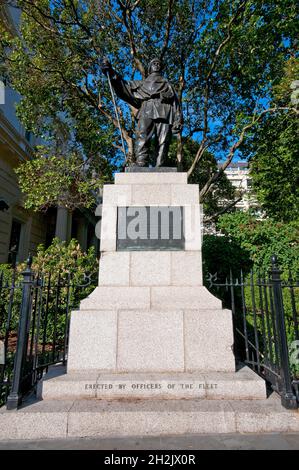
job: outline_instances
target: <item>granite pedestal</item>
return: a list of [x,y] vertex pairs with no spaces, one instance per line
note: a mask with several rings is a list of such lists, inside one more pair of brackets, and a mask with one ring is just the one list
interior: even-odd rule
[[[50,391],[49,380],[42,397],[57,395],[67,399],[67,389],[71,397],[102,397],[93,393],[93,389],[83,384],[97,384],[100,376],[108,387],[105,391],[104,398],[112,398],[122,396],[136,398],[139,384],[145,384],[141,398],[198,398],[207,396],[205,386],[199,384],[219,382],[219,389],[213,394],[215,398],[232,397],[237,398],[238,392],[244,398],[265,398],[265,384],[260,378],[249,370],[240,388],[235,372],[235,361],[232,349],[233,343],[232,313],[222,308],[221,301],[215,297],[203,286],[201,245],[202,241],[202,211],[200,206],[198,185],[187,183],[187,173],[169,172],[128,172],[115,174],[115,184],[104,185],[101,230],[101,257],[99,267],[99,285],[81,304],[79,310],[72,312],[71,318],[66,382],[62,379],[55,379],[55,392]],[[130,216],[126,222],[120,215],[127,208]],[[171,233],[161,234],[171,224]],[[144,240],[149,234],[154,236],[154,240]],[[136,234],[134,241],[128,240],[129,235]],[[165,241],[165,237],[169,236],[169,247]],[[160,241],[164,247],[159,250]],[[144,230],[145,220],[148,230]],[[59,393],[59,383],[63,392]],[[180,227],[183,233],[177,233]],[[116,383],[119,387],[116,393]]]
[[[55,365],[38,385],[38,401],[28,402],[18,411],[0,410],[0,439],[27,439],[68,437],[149,436],[243,432],[294,432],[299,430],[299,416],[297,411],[282,409],[278,395],[266,399],[265,381],[245,366],[236,372],[232,348],[233,342],[232,314],[229,310],[223,309],[220,300],[209,293],[202,283],[201,235],[202,216],[197,185],[188,185],[186,173],[144,171],[115,174],[115,185],[106,185],[104,189],[101,235],[101,255],[98,286],[90,296],[82,301],[79,310],[72,312],[67,369]],[[150,219],[150,226],[161,229],[167,227],[166,209],[177,208],[178,218],[182,214],[184,234],[167,247],[164,242],[161,250],[153,243],[150,251],[145,240],[118,242],[123,228],[123,217],[119,218],[120,210],[142,208],[163,208],[158,222]],[[141,230],[133,216],[125,227]],[[141,226],[148,213],[147,209],[138,221]]]

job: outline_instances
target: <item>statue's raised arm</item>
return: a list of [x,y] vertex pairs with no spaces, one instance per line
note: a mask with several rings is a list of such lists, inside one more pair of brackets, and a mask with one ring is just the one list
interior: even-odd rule
[[132,106],[138,109],[142,106],[142,102],[135,99],[133,91],[131,87],[131,82],[125,81],[120,74],[115,71],[107,58],[104,58],[102,62],[102,70],[107,76],[109,73],[110,80],[114,90],[118,97],[126,102]]

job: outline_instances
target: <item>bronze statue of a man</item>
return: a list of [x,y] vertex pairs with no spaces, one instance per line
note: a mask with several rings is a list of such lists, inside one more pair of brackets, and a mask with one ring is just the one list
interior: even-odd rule
[[162,70],[162,64],[160,60],[156,58],[150,62],[148,70],[148,76],[145,80],[137,81],[126,81],[114,70],[107,59],[103,59],[103,69],[104,73],[109,73],[112,86],[118,97],[122,99],[138,110],[136,115],[137,125],[135,132],[135,149],[136,165],[143,167],[148,166],[150,159],[150,142],[152,137],[155,136],[155,146],[156,150],[155,155],[155,167],[161,167],[167,155],[172,134],[177,134],[181,127],[181,115],[177,96],[173,87],[161,74]]

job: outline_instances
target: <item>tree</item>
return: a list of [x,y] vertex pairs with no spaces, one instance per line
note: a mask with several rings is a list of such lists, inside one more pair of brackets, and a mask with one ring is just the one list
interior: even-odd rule
[[[281,221],[287,222],[299,219],[299,161],[298,157],[299,139],[299,124],[296,116],[288,115],[265,116],[258,126],[254,135],[246,141],[247,153],[250,158],[250,168],[254,191],[260,204],[267,215]],[[297,91],[299,83],[296,79],[299,75],[299,58],[292,57],[285,63],[283,79],[273,88],[273,101],[281,105],[288,106],[291,102],[295,104],[299,102]]]
[[[211,171],[200,191],[201,200],[207,197],[226,168],[241,148],[247,133],[253,132],[257,123],[268,113],[298,113],[295,106],[268,105],[273,86],[282,78],[285,62],[295,50],[296,24],[296,3],[291,0],[245,0],[241,1],[169,0],[70,0],[3,0],[21,7],[22,13],[21,31],[19,37],[11,37],[2,24],[0,48],[7,75],[13,86],[24,97],[17,109],[27,130],[55,136],[55,126],[63,122],[67,129],[71,146],[75,145],[92,164],[99,156],[114,164],[120,164],[119,158],[122,154],[118,130],[108,86],[100,68],[102,55],[108,55],[115,68],[127,78],[137,78],[146,76],[146,65],[154,55],[164,59],[166,74],[176,87],[182,110],[184,125],[183,133],[178,136],[177,159],[179,166],[184,162],[183,137],[194,139],[198,144],[188,168],[188,176],[192,175],[208,150],[222,160],[222,168]],[[134,160],[134,110],[119,104],[122,131],[127,147],[128,161]]]
[[[228,179],[225,173],[222,173],[214,185],[213,190],[206,194],[206,196],[203,201],[204,215],[207,223],[211,219],[216,219],[224,211],[233,210],[241,195],[236,190]],[[210,175],[218,171],[218,167],[217,160],[212,153],[206,151],[204,154],[200,165],[196,166],[189,178],[189,183],[199,185],[199,191],[203,188]],[[182,140],[184,151],[184,159],[181,168],[184,171],[188,171],[194,155],[196,152],[198,146],[197,142],[191,139],[182,138]],[[176,142],[173,141],[170,147],[167,164],[170,166],[175,166],[176,160]]]
[[80,152],[71,151],[66,155],[52,155],[49,149],[41,146],[37,151],[35,158],[25,163],[18,166],[15,171],[18,177],[20,189],[27,196],[24,202],[24,207],[28,209],[45,211],[52,206],[60,206],[71,210],[82,207],[87,208],[93,207],[98,197],[98,189],[100,185],[107,181],[112,181],[112,175],[111,168],[104,159],[97,159],[91,166],[88,159],[84,158]]
[[277,255],[279,262],[283,269],[287,270],[291,268],[295,274],[299,267],[299,226],[298,221],[287,224],[275,221],[270,218],[259,220],[254,216],[248,213],[237,212],[233,214],[225,214],[219,218],[218,227],[223,235],[227,237],[230,242],[237,243],[244,252],[248,254],[251,262],[267,271],[270,265],[272,255]]
[[250,163],[251,175],[253,182],[253,189],[262,208],[267,215],[279,221],[288,222],[299,219],[299,157],[298,153],[299,143],[298,123],[296,119],[289,117],[276,116],[276,118],[271,120],[267,120],[258,128],[258,135],[255,142],[256,152]]

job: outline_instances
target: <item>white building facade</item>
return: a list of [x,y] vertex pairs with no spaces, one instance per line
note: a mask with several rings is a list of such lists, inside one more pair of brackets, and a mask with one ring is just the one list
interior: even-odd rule
[[225,171],[225,173],[229,181],[230,181],[242,198],[236,205],[236,209],[243,211],[247,211],[250,209],[259,207],[252,189],[252,180],[250,176],[249,167],[247,162],[234,162],[229,165]]

